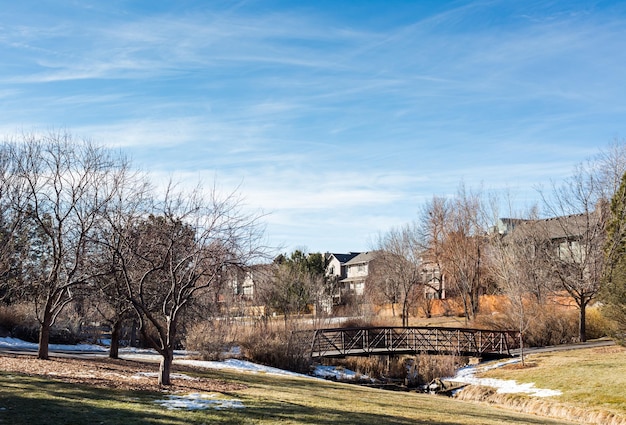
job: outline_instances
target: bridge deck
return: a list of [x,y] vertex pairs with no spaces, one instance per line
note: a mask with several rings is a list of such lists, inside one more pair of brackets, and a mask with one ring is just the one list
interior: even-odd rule
[[318,329],[309,337],[311,358],[381,355],[410,354],[428,353],[480,357],[507,357],[512,355],[510,350],[518,348],[518,333],[514,331],[502,331],[456,328],[430,327],[367,327],[363,328],[346,328]]

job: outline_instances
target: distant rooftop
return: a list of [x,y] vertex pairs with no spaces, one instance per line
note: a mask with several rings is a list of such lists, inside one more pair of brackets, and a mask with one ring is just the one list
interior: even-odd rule
[[335,257],[340,263],[344,264],[360,254],[359,252],[352,252],[348,253],[327,253],[326,256],[328,257],[331,255]]
[[367,252],[361,253],[356,256],[347,262],[346,265],[350,265],[362,263],[367,263],[377,256],[375,251],[369,251]]

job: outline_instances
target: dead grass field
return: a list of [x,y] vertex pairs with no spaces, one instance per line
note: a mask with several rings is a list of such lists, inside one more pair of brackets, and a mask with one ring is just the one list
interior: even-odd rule
[[483,376],[494,378],[515,380],[520,383],[535,383],[537,387],[559,390],[564,394],[560,396],[540,399],[514,394],[496,394],[493,390],[474,388],[459,396],[465,399],[480,400],[487,403],[500,404],[522,411],[536,413],[603,425],[616,424],[626,424],[626,348],[618,346],[598,348],[587,348],[530,355],[527,359],[530,367],[521,368],[515,365],[489,371]]
[[170,410],[154,403],[164,397],[164,389],[156,386],[156,377],[147,378],[140,373],[155,371],[156,365],[139,362],[98,359],[81,360],[59,359],[41,361],[28,356],[12,357],[0,357],[0,424],[27,425],[92,423],[99,424],[140,424],[149,423],[171,425],[217,423],[224,424],[320,424],[325,425],[390,424],[394,425],[427,424],[435,425],[568,424],[573,422],[520,413],[495,407],[414,393],[386,391],[308,378],[285,377],[259,373],[248,373],[175,367],[175,373],[185,373],[194,380],[174,378],[174,386],[165,389],[165,394],[181,394],[210,391],[241,402],[244,408],[200,411]]

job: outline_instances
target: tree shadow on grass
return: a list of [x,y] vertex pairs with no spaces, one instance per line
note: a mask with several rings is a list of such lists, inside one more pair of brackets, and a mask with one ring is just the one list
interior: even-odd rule
[[[570,422],[557,421],[539,417],[526,417],[521,419],[519,414],[499,411],[495,414],[491,412],[455,412],[450,414],[445,419],[429,417],[428,414],[421,415],[419,414],[409,417],[350,411],[350,406],[339,408],[328,407],[322,408],[313,408],[306,406],[266,401],[260,405],[246,406],[245,417],[254,423],[266,421],[268,423],[296,423],[306,425],[357,425],[364,424],[387,425],[405,425],[426,424],[430,425],[487,424],[524,424],[529,425],[564,424]],[[445,411],[445,401],[442,401],[442,410]],[[416,411],[420,409],[419,405],[415,407]],[[230,414],[225,412],[226,417]]]
[[[225,394],[243,401],[244,409],[204,410],[200,411],[168,410],[154,403],[156,399],[164,399],[164,393],[136,392],[96,388],[53,381],[42,378],[0,373],[0,424],[25,425],[64,424],[146,424],[177,425],[199,423],[239,424],[246,423],[269,424],[284,422],[308,425],[352,425],[356,424],[397,425],[422,424],[440,425],[463,424],[490,424],[497,425],[513,423],[531,425],[568,423],[529,416],[521,418],[517,413],[455,402],[444,398],[432,400],[406,393],[392,394],[356,386],[347,389],[345,385],[302,379],[291,379],[279,380],[272,376],[250,376],[238,381],[255,387],[256,394],[250,394],[246,391]],[[357,411],[364,406],[363,401],[369,407],[377,407],[366,411]],[[361,398],[360,408],[353,401]],[[316,403],[308,403],[314,396]]]
[[151,406],[150,401],[162,395],[158,394],[99,389],[81,385],[75,385],[32,377],[4,375],[0,377],[0,424],[25,425],[62,424],[126,424],[130,425],[152,423],[179,425],[190,423],[189,418],[174,412],[165,410],[156,405]]
[[[444,397],[412,393],[393,392],[356,385],[314,379],[283,377],[260,374],[241,374],[234,377],[238,382],[260,390],[260,394],[247,399],[244,392],[234,392],[229,395],[243,400],[246,406],[245,416],[253,422],[285,422],[305,424],[338,425],[370,424],[383,425],[427,424],[438,425],[463,424],[525,424],[529,425],[564,424],[569,422],[521,414],[491,407],[473,405]],[[369,405],[368,412],[360,411],[364,403]],[[228,373],[219,375],[224,379],[229,379]],[[309,403],[308,398],[314,398],[316,403]],[[361,400],[361,407],[354,401]],[[386,413],[370,413],[378,410]]]

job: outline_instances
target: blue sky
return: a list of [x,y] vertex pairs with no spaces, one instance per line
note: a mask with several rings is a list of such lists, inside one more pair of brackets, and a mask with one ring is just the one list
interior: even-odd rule
[[286,251],[297,247],[336,252],[367,250],[378,233],[416,218],[421,205],[433,196],[453,194],[461,182],[470,187],[513,192],[521,204],[540,200],[534,187],[563,179],[579,163],[626,134],[626,1],[205,1],[37,1],[3,2],[0,29],[0,134],[64,128],[76,135],[127,151],[137,165],[160,179],[171,174],[186,181],[216,182],[223,191],[240,190],[250,208],[266,211],[268,241]]

